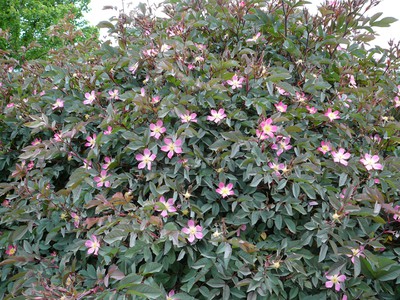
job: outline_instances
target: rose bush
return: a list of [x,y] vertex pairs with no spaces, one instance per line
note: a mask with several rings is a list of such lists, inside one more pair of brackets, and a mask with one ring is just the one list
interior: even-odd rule
[[398,47],[392,43],[388,49],[365,47],[374,36],[373,26],[388,26],[394,19],[364,15],[377,0],[327,1],[315,16],[303,9],[304,1],[290,0],[279,1],[169,0],[164,5],[165,17],[156,17],[143,5],[129,16],[101,23],[118,40],[118,44],[74,41],[73,32],[64,32],[64,48],[44,61],[19,62],[4,57],[1,69],[1,141],[0,276],[1,299],[391,299],[400,293],[399,239],[400,203],[399,194],[400,176]]

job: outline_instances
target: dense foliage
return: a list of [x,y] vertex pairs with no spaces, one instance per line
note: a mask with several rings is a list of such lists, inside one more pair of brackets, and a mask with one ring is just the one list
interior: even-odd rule
[[8,299],[395,299],[400,292],[399,238],[400,194],[399,54],[398,47],[366,49],[365,43],[374,38],[373,26],[387,26],[394,19],[378,16],[366,17],[365,13],[377,0],[329,1],[320,7],[318,16],[310,15],[298,0],[244,1],[212,0],[207,1],[171,0],[163,5],[168,18],[153,17],[145,7],[115,21],[103,23],[118,40],[118,46],[90,41],[68,43],[45,61],[26,61],[19,69],[7,60],[1,69],[1,138],[0,277],[0,298]]
[[80,39],[87,38],[96,33],[96,28],[89,26],[83,18],[83,12],[87,11],[90,0],[21,0],[17,1],[11,0],[0,0],[0,33],[0,50],[5,51],[0,53],[8,55],[19,60],[43,58],[51,50],[60,47],[62,44],[60,37],[62,40],[61,31],[54,35],[50,34],[51,27],[57,26],[63,18],[68,17],[72,22],[75,28],[80,28],[82,32]]

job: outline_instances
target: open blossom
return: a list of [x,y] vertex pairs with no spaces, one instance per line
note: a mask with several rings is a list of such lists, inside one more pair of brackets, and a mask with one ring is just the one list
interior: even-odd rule
[[289,150],[293,147],[290,144],[290,137],[286,137],[278,136],[277,139],[276,143],[271,146],[272,149],[277,151],[277,156],[280,156],[284,151]]
[[349,80],[349,87],[353,88],[357,88],[357,85],[355,79],[353,75],[348,74]]
[[90,239],[85,242],[85,246],[88,248],[88,254],[91,254],[98,255],[99,247],[100,249],[100,244],[96,236],[92,234],[90,238]]
[[286,112],[287,108],[287,104],[286,106],[281,100],[278,104],[275,104],[276,109],[280,112]]
[[351,257],[351,262],[354,264],[355,257],[365,257],[365,255],[363,253],[364,248],[365,247],[361,246],[358,248],[351,248],[352,254],[345,254],[349,257]]
[[155,104],[159,102],[160,100],[160,96],[154,96],[153,98],[152,96],[151,103],[154,104]]
[[290,94],[290,93],[286,91],[286,90],[282,88],[277,86],[276,88],[279,94],[285,96],[289,96]]
[[337,119],[340,119],[339,111],[337,111],[337,110],[333,112],[331,108],[327,108],[329,109],[326,111],[324,115],[329,118],[329,119],[331,122]]
[[168,138],[164,138],[164,141],[165,145],[161,147],[161,150],[168,153],[167,155],[170,160],[174,154],[175,153],[179,154],[182,153],[182,149],[180,146],[182,145],[182,141],[181,139],[177,139],[175,142],[172,140]]
[[140,161],[139,165],[138,166],[139,169],[144,169],[146,166],[148,170],[151,170],[151,163],[156,157],[156,155],[152,153],[149,149],[146,148],[143,154],[138,154],[135,156],[136,160]]
[[258,32],[256,35],[251,38],[246,40],[246,42],[256,42],[261,35],[261,32]]
[[333,275],[329,276],[328,274],[326,277],[328,280],[325,284],[326,288],[331,288],[334,286],[336,291],[340,291],[341,287],[342,289],[341,283],[345,281],[346,280],[346,276],[344,275],[340,275],[340,273]]
[[58,108],[63,108],[64,106],[64,101],[61,99],[57,98],[55,103],[52,105],[52,109],[54,110]]
[[317,108],[313,107],[311,107],[307,105],[306,108],[310,114],[314,114],[317,113]]
[[396,96],[393,101],[395,106],[395,108],[400,107],[400,100],[398,96]]
[[107,180],[108,175],[106,170],[102,170],[100,173],[100,176],[98,176],[94,177],[94,181],[97,183],[97,187],[102,187],[104,185],[106,187],[110,187],[110,181]]
[[91,93],[85,93],[85,98],[86,98],[83,102],[83,104],[91,104],[96,100],[95,91],[91,91]]
[[74,222],[74,226],[77,228],[79,227],[80,219],[79,215],[74,212],[71,213],[71,218],[72,218]]
[[220,194],[223,198],[225,198],[231,195],[234,195],[233,186],[232,182],[226,185],[222,182],[220,182],[217,189],[216,188],[216,192]]
[[104,158],[105,163],[101,166],[103,170],[107,170],[109,167],[109,166],[112,162],[112,158],[107,156],[107,157]]
[[380,159],[378,155],[375,155],[373,156],[369,154],[365,154],[363,158],[360,159],[360,162],[365,166],[368,171],[373,169],[378,170],[382,170],[383,168],[382,164],[379,163],[379,159]]
[[163,124],[162,120],[158,120],[155,124],[150,124],[150,127],[149,125],[151,131],[150,136],[152,136],[157,139],[159,139],[161,135],[162,134],[166,132],[166,128],[162,126],[164,125]]
[[216,123],[218,123],[223,119],[227,116],[226,115],[223,108],[222,110],[222,108],[217,111],[215,110],[211,110],[211,115],[209,116],[207,116],[207,120],[212,121]]
[[280,164],[273,162],[269,162],[268,165],[274,172],[276,176],[280,177],[281,175],[280,171],[282,171],[284,174],[287,170],[287,168],[285,164],[281,163]]
[[324,154],[326,154],[326,153],[331,151],[332,149],[331,145],[329,141],[321,141],[321,146],[316,149]]
[[168,294],[166,298],[166,300],[178,300],[177,298],[173,297],[175,295],[175,291],[173,290],[171,290]]
[[272,124],[273,120],[270,118],[268,118],[261,122],[259,126],[260,130],[258,128],[256,131],[257,136],[262,140],[267,139],[268,137],[272,138],[274,137],[274,133],[278,130],[277,126],[273,125]]
[[307,99],[307,98],[303,92],[297,92],[295,93],[296,95],[296,99],[297,101],[302,103],[306,101]]
[[112,133],[112,129],[114,129],[110,126],[108,126],[106,130],[103,132],[105,136],[106,135],[110,135]]
[[17,250],[17,247],[13,245],[9,245],[6,250],[5,253],[10,256],[16,255],[15,254]]
[[197,115],[196,113],[192,113],[188,111],[187,110],[185,114],[181,114],[179,117],[181,118],[182,123],[184,123],[197,122],[197,118],[196,120]]
[[61,142],[62,140],[62,134],[60,133],[55,133],[53,137],[56,142]]
[[193,220],[189,220],[188,223],[188,227],[184,227],[182,230],[182,232],[189,235],[188,240],[191,244],[197,237],[197,239],[201,239],[203,238],[203,234],[202,232],[203,228],[199,225],[196,226],[194,221]]
[[341,148],[336,152],[337,151],[332,151],[331,153],[333,157],[334,162],[338,162],[346,166],[348,165],[348,161],[347,161],[350,157],[352,155],[343,148]]
[[108,93],[109,94],[111,99],[113,99],[118,100],[119,98],[119,91],[116,89],[112,90],[109,90]]
[[86,138],[87,142],[88,143],[85,143],[86,148],[87,147],[94,148],[96,143],[96,139],[97,135],[95,134],[94,133],[92,137],[90,136],[89,136]]
[[245,79],[244,77],[237,78],[239,77],[235,74],[232,78],[231,80],[227,80],[226,82],[231,86],[233,90],[237,88],[242,88],[242,84]]
[[175,206],[174,205],[174,200],[175,199],[171,198],[166,201],[165,200],[165,199],[162,195],[159,200],[159,202],[164,203],[162,204],[166,207],[163,209],[158,208],[160,207],[156,207],[157,212],[158,211],[161,211],[161,216],[164,217],[168,216],[168,213],[171,212],[175,212],[177,211]]
[[394,208],[394,209],[396,212],[395,214],[394,212],[393,219],[400,222],[400,205],[396,205]]
[[34,145],[32,146],[37,145],[41,144],[42,140],[40,138],[36,138],[32,141],[31,145]]

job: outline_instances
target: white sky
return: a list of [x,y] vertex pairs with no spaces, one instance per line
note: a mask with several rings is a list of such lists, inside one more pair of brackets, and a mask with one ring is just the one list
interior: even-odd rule
[[[129,11],[129,7],[135,6],[140,2],[159,3],[163,0],[92,0],[90,5],[91,11],[85,15],[87,20],[93,25],[97,25],[100,21],[107,20],[111,17],[117,15],[117,10],[103,10],[102,8],[107,5],[112,6],[117,6],[118,10],[121,9],[124,3],[125,9]],[[391,38],[398,42],[400,39],[400,21],[397,21],[390,26],[392,27],[375,28],[379,35],[372,43],[379,45],[382,47],[387,48],[387,43]],[[394,17],[399,20],[400,18],[400,0],[382,0],[382,2],[370,12],[371,16],[378,12],[384,12],[381,17]],[[317,11],[316,6],[324,0],[307,0],[312,3],[309,7],[311,11],[315,12]],[[101,32],[101,36],[106,35],[106,30]]]

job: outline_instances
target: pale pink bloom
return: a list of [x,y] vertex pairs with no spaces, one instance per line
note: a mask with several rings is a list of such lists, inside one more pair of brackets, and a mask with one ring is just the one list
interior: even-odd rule
[[64,106],[64,101],[61,99],[57,98],[55,103],[52,105],[52,109],[54,110],[58,108],[63,108]]
[[94,148],[96,143],[96,139],[97,135],[95,134],[94,133],[92,137],[90,136],[89,136],[86,138],[87,142],[88,143],[85,143],[86,148],[87,147]]
[[171,49],[172,47],[171,46],[166,44],[162,44],[160,51],[161,53],[162,51],[162,53],[167,51]]
[[245,224],[241,225],[237,230],[236,235],[239,236],[240,236],[240,232],[243,231],[245,231],[247,227]]
[[13,108],[15,104],[13,103],[9,103],[9,105],[8,103],[6,107],[9,108]]
[[112,158],[107,156],[104,158],[105,163],[101,166],[103,170],[107,170],[109,166],[112,162]]
[[280,171],[286,172],[287,171],[287,167],[282,163],[279,164],[274,162],[269,162],[268,165],[274,172],[276,176],[280,177],[281,175]]
[[27,169],[28,171],[33,169],[35,164],[34,165],[34,161],[30,161],[27,166]]
[[376,135],[370,136],[371,140],[377,143],[379,143],[383,140],[382,139],[378,134],[374,134]]
[[226,82],[231,86],[233,90],[237,88],[242,88],[242,84],[245,79],[244,77],[237,78],[239,77],[235,74],[232,78],[231,80],[227,80]]
[[92,234],[89,240],[86,241],[85,244],[86,247],[90,249],[88,249],[88,254],[91,254],[98,255],[98,252],[100,247],[100,243],[95,235]]
[[240,1],[239,4],[240,7],[245,7],[246,5],[245,1]]
[[195,68],[195,65],[191,64],[188,64],[188,69],[191,70]]
[[351,103],[352,101],[352,100],[348,98],[346,94],[344,94],[340,96],[339,99],[343,101],[343,105],[348,108],[351,106],[347,103]]
[[155,124],[151,123],[149,127],[151,131],[150,136],[152,136],[156,139],[159,139],[161,135],[162,134],[166,132],[166,128],[162,126],[164,125],[163,124],[162,120],[158,120]]
[[136,65],[131,66],[127,69],[129,69],[130,72],[131,70],[132,75],[134,75],[139,65],[138,61],[137,63],[134,64]]
[[159,102],[160,100],[160,96],[155,96],[153,97],[152,98],[151,103],[154,104]]
[[37,138],[33,140],[31,144],[32,145],[34,146],[35,145],[41,144],[42,140],[39,138]]
[[159,211],[161,211],[161,216],[164,217],[168,216],[168,213],[171,212],[175,212],[177,211],[175,206],[174,205],[174,200],[173,198],[169,198],[166,202],[165,199],[162,195],[159,200],[159,202],[164,203],[162,204],[166,207],[164,209],[160,209],[157,205],[156,208],[156,210]]
[[397,204],[394,208],[394,210],[398,211],[395,213],[394,212],[393,218],[394,220],[399,221],[400,221],[400,206],[398,205]]
[[108,93],[109,94],[111,99],[113,99],[118,100],[119,98],[119,91],[116,89],[112,90],[109,90]]
[[157,49],[152,48],[152,49],[143,50],[143,54],[146,56],[150,56],[153,57],[157,55],[158,53]]
[[256,130],[256,133],[258,137],[262,140],[263,140],[269,137],[272,138],[274,137],[274,133],[277,132],[278,128],[277,126],[273,125],[272,124],[273,120],[270,118],[268,118],[261,122],[259,126],[260,130]]
[[44,96],[46,93],[47,92],[43,91],[39,93],[40,96]]
[[171,290],[168,294],[166,298],[166,300],[180,300],[172,296],[176,295],[175,294],[175,291],[173,290]]
[[374,181],[374,183],[379,184],[380,184],[380,180],[377,178],[375,178]]
[[222,110],[222,108],[217,111],[212,109],[211,111],[211,115],[209,116],[207,116],[207,120],[212,121],[216,123],[218,123],[223,119],[227,116],[226,115],[223,108]]
[[334,275],[330,275],[332,276],[326,275],[326,277],[328,280],[325,284],[326,288],[331,288],[334,286],[336,291],[340,291],[341,287],[341,283],[345,281],[346,280],[346,276],[344,275],[340,275],[340,273]]
[[345,152],[347,151],[343,148],[341,148],[336,152],[337,151],[332,151],[331,153],[333,157],[334,162],[338,162],[346,166],[348,165],[348,163],[347,159],[349,159],[351,155],[349,152]]
[[348,74],[349,80],[349,87],[353,88],[357,88],[357,85],[355,79],[353,75]]
[[80,223],[80,219],[79,215],[74,212],[71,213],[71,218],[72,218],[74,222],[74,226],[77,228],[78,228]]
[[89,170],[92,168],[92,162],[87,160],[88,159],[84,159],[83,162],[83,168]]
[[182,149],[180,146],[182,145],[182,141],[181,139],[177,139],[175,142],[168,138],[164,138],[164,141],[165,145],[161,147],[161,151],[169,153],[167,155],[170,160],[174,154],[175,153],[179,154],[182,153]]
[[334,113],[331,108],[328,108],[328,109],[325,113],[324,115],[329,118],[329,119],[331,122],[337,119],[340,119],[339,111],[336,110]]
[[196,113],[192,113],[188,111],[187,110],[185,114],[181,114],[179,117],[181,118],[182,123],[184,123],[197,122],[197,118],[196,120],[197,115]]
[[321,146],[316,149],[324,154],[326,154],[326,153],[331,151],[332,149],[331,145],[329,141],[321,141]]
[[380,156],[376,155],[373,156],[367,153],[366,153],[363,158],[360,159],[360,162],[365,166],[368,171],[373,169],[378,170],[382,170],[383,168],[382,164],[378,163],[380,158],[378,157]]
[[272,149],[277,151],[277,156],[280,156],[284,151],[289,150],[293,147],[290,144],[290,137],[286,137],[278,136],[276,140],[276,143],[271,146]]
[[286,106],[281,100],[278,104],[275,104],[276,109],[280,112],[286,112],[287,108],[287,104]]
[[110,126],[108,126],[106,130],[103,132],[105,136],[106,135],[110,135],[112,133],[112,129],[114,129]]
[[98,176],[94,177],[94,181],[98,184],[95,186],[100,187],[102,187],[104,184],[104,187],[109,187],[111,186],[110,181],[107,180],[108,175],[106,170],[102,170],[100,173],[100,176]]
[[144,96],[145,98],[146,92],[144,88],[141,88],[141,93],[140,94],[143,98]]
[[302,102],[301,103],[306,101],[307,99],[307,98],[303,92],[296,92],[295,95],[296,93],[296,98],[298,102]]
[[55,133],[53,137],[56,142],[61,142],[62,140],[62,134],[60,133]]
[[256,35],[251,38],[246,40],[246,42],[256,42],[261,35],[261,34],[259,31]]
[[139,166],[138,164],[138,169],[144,169],[146,166],[148,170],[151,170],[151,162],[153,162],[156,157],[156,155],[152,153],[149,149],[146,148],[143,154],[138,154],[135,156],[136,160],[140,161]]
[[17,248],[17,247],[13,245],[9,245],[6,250],[5,253],[10,256],[12,256],[16,254]]
[[395,108],[400,107],[400,100],[398,96],[396,96],[393,101],[395,106]]
[[287,92],[287,91],[282,88],[277,86],[276,88],[279,94],[285,96],[291,95]]
[[188,240],[191,244],[197,237],[197,239],[201,239],[203,238],[203,234],[202,232],[203,228],[199,225],[196,226],[194,221],[193,220],[189,220],[188,223],[188,227],[184,227],[182,230],[182,232],[189,235]]
[[360,246],[359,248],[351,248],[352,254],[346,254],[346,256],[351,257],[351,262],[354,264],[355,257],[365,257],[364,253],[363,255],[364,246]]
[[233,186],[232,182],[226,185],[222,182],[220,182],[216,191],[218,193],[223,197],[221,198],[225,198],[231,195],[234,195]]
[[92,104],[96,99],[95,91],[91,91],[91,93],[85,93],[85,98],[86,98],[83,102],[83,104]]
[[196,46],[198,50],[202,51],[206,50],[207,46],[205,44],[201,44],[195,43],[194,45]]
[[315,107],[311,107],[307,105],[306,108],[310,114],[314,114],[317,113],[317,108]]

